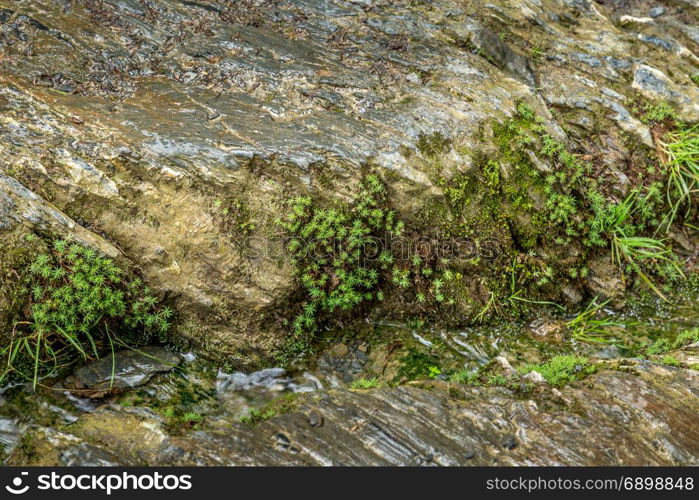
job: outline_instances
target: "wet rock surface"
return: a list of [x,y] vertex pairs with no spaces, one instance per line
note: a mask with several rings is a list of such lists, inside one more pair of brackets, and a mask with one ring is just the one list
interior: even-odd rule
[[292,409],[253,426],[229,420],[224,427],[207,423],[183,436],[167,433],[162,417],[144,409],[109,406],[85,415],[63,431],[33,426],[31,445],[16,448],[8,463],[25,465],[180,464],[215,465],[695,465],[699,464],[699,434],[693,418],[699,408],[699,372],[645,361],[628,360],[621,362],[622,370],[605,370],[559,391],[544,386],[526,397],[517,397],[511,390],[502,388],[478,388],[435,382],[366,391],[337,390],[300,395]]
[[[408,226],[433,228],[435,220],[418,218],[437,205],[445,208],[453,180],[476,174],[480,160],[495,155],[494,127],[515,114],[519,102],[530,105],[548,133],[594,166],[594,175],[611,199],[624,199],[656,152],[657,131],[642,120],[643,104],[670,103],[686,121],[699,120],[699,8],[695,2],[500,0],[485,2],[382,0],[107,1],[0,1],[0,296],[0,342],[8,338],[26,295],[18,272],[55,237],[69,238],[134,265],[152,290],[177,312],[176,337],[210,359],[229,361],[232,368],[174,384],[167,373],[180,359],[167,351],[150,352],[163,362],[122,350],[114,361],[108,356],[63,381],[59,395],[5,387],[1,396],[0,443],[15,465],[306,465],[699,465],[698,382],[696,345],[673,353],[674,358],[620,359],[628,345],[587,347],[586,355],[605,360],[601,371],[556,390],[535,370],[517,382],[533,388],[468,386],[445,382],[433,354],[441,341],[453,366],[470,372],[498,362],[501,372],[517,377],[515,367],[545,360],[572,346],[561,321],[541,321],[503,347],[510,330],[483,332],[469,325],[455,331],[413,329],[410,339],[370,346],[346,339],[320,355],[316,372],[266,369],[288,336],[289,307],[299,300],[297,282],[275,220],[284,215],[290,197],[306,193],[325,203],[350,200],[365,170],[377,170],[390,188],[392,205]],[[576,305],[594,296],[620,306],[631,284],[623,281],[610,256],[600,251],[589,263],[589,277],[559,280],[538,298]],[[513,216],[495,230],[501,255],[523,256],[522,240],[533,222],[513,209]],[[479,279],[489,266],[464,270],[465,281],[473,283],[463,317],[483,309],[494,292]],[[531,249],[538,267],[556,267],[584,251],[575,240],[568,247]],[[365,376],[404,383],[403,359],[409,359],[422,382],[360,391],[346,388]],[[482,216],[489,197],[481,182],[465,204],[464,214]],[[385,315],[412,316],[416,303],[387,297]],[[540,174],[555,172],[552,161],[527,149],[527,156]],[[674,231],[671,236],[688,258],[696,260],[696,243]],[[513,178],[517,168],[503,157],[497,178]],[[537,193],[526,193],[536,210],[544,204]],[[23,405],[8,402],[14,389]]]
[[[175,306],[182,318],[177,334],[213,357],[225,358],[241,367],[261,364],[284,341],[280,326],[272,320],[295,293],[295,282],[274,224],[291,194],[309,191],[315,196],[336,200],[349,198],[367,163],[390,176],[395,206],[407,220],[444,195],[444,187],[435,182],[434,159],[419,150],[420,139],[439,131],[453,144],[438,156],[444,178],[470,169],[486,147],[481,136],[491,122],[503,122],[521,99],[534,107],[555,139],[573,143],[600,166],[599,176],[623,192],[632,173],[620,167],[643,147],[654,147],[651,131],[630,104],[640,95],[652,102],[668,100],[689,120],[699,118],[699,90],[691,78],[699,72],[696,4],[660,2],[575,1],[416,2],[315,0],[187,2],[130,0],[82,2],[0,1],[0,112],[0,232],[27,230],[73,238],[113,256],[122,255],[140,267],[148,284]],[[499,243],[510,248],[528,222],[517,220]],[[615,285],[599,275],[585,285],[593,295]],[[574,286],[561,300],[580,301],[580,291]],[[12,276],[0,276],[10,293],[16,292]],[[539,158],[534,162],[545,171],[552,167]]]
[[90,363],[80,368],[71,376],[62,381],[60,385],[66,389],[84,397],[101,397],[111,392],[140,386],[146,384],[155,374],[172,370],[180,363],[182,357],[166,349],[154,346],[146,346],[136,349],[121,350]]

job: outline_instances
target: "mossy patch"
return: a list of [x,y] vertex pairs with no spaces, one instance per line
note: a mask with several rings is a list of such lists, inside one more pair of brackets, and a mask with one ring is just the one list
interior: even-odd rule
[[13,336],[9,344],[0,351],[5,360],[6,369],[0,380],[7,378],[33,379],[35,386],[39,377],[60,371],[79,359],[85,360],[98,358],[107,349],[114,350],[116,346],[125,346],[144,343],[159,338],[164,341],[169,327],[170,309],[157,306],[157,300],[139,278],[95,250],[67,240],[53,240],[51,251],[38,254],[24,270],[20,282],[26,296],[20,312],[20,320],[14,323]]
[[0,338],[3,344],[11,335],[13,324],[27,300],[29,291],[23,284],[23,278],[28,267],[36,255],[46,250],[46,243],[32,232],[22,226],[18,226],[11,230],[0,233],[0,283],[0,293],[3,298],[0,302]]
[[282,414],[287,413],[295,409],[299,403],[298,399],[301,394],[295,393],[290,393],[277,397],[259,409],[251,409],[248,415],[241,417],[240,422],[253,426]]
[[424,155],[428,157],[434,157],[447,152],[452,148],[452,141],[442,133],[437,131],[430,134],[420,134],[416,145],[417,149]]
[[543,364],[525,366],[520,373],[527,373],[533,371],[539,372],[548,383],[555,387],[561,387],[572,382],[583,378],[596,372],[598,368],[586,358],[581,356],[569,355],[555,356]]

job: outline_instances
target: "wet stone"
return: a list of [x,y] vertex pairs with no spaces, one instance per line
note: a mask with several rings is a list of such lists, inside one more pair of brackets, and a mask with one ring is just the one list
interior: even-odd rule
[[175,368],[181,360],[180,356],[164,348],[155,346],[147,346],[134,350],[122,350],[92,362],[76,370],[74,374],[61,383],[63,387],[81,396],[88,397],[102,397],[111,392],[142,386],[150,380],[155,374],[169,371]]
[[508,450],[512,450],[516,448],[517,446],[517,441],[515,437],[513,436],[507,436],[504,440],[502,446]]
[[320,427],[324,424],[324,420],[323,416],[316,412],[313,412],[309,414],[308,419],[308,423],[313,427]]
[[656,18],[666,13],[665,8],[661,6],[657,6],[650,9],[649,14],[651,18]]

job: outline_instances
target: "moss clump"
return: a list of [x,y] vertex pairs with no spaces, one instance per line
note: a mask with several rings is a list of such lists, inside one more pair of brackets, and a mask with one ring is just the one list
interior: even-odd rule
[[423,155],[430,157],[434,157],[447,152],[451,149],[452,144],[451,140],[440,132],[435,132],[431,134],[420,134],[416,146]]
[[314,206],[310,197],[297,197],[292,201],[291,211],[284,220],[277,222],[293,235],[287,247],[293,256],[292,260],[308,298],[303,311],[294,321],[294,335],[300,340],[317,329],[317,314],[349,310],[367,300],[382,299],[382,294],[378,289],[379,273],[377,264],[387,266],[394,262],[393,256],[384,249],[379,256],[378,262],[371,262],[367,254],[378,237],[380,242],[384,231],[398,235],[403,231],[403,223],[396,220],[394,212],[388,209],[385,188],[374,174],[366,178],[352,207],[322,208]]
[[28,294],[27,287],[23,285],[22,278],[23,270],[29,266],[37,254],[46,251],[46,245],[41,239],[21,226],[11,230],[0,233],[0,298],[0,339],[5,343],[11,336],[13,322],[20,313],[22,306],[26,303]]
[[213,202],[213,214],[219,220],[223,230],[232,234],[247,237],[256,229],[256,224],[253,218],[253,213],[248,203],[243,200],[233,198],[224,200],[218,199]]
[[290,412],[296,407],[299,394],[297,393],[290,393],[276,398],[268,403],[260,409],[251,409],[248,415],[241,417],[239,421],[253,426],[279,415]]
[[409,381],[433,378],[441,374],[442,370],[439,366],[440,362],[438,358],[430,354],[425,353],[413,348],[409,348],[405,356],[400,359],[400,366],[396,376],[393,381],[395,383],[401,383]]
[[111,259],[103,256],[94,250],[65,240],[55,240],[51,251],[39,254],[26,270],[23,283],[30,297],[23,309],[23,320],[15,323],[13,339],[1,352],[6,361],[6,371],[0,376],[0,380],[12,376],[37,381],[38,377],[68,366],[78,358],[97,359],[106,348],[113,350],[115,345],[127,345],[148,342],[155,336],[163,340],[169,328],[170,309],[157,307],[157,300],[139,278],[133,277]]
[[674,339],[666,338],[661,338],[648,345],[641,349],[641,355],[646,356],[661,355],[673,350],[682,348],[684,346],[699,341],[699,328],[697,328],[681,331]]
[[365,378],[361,378],[356,380],[352,382],[350,388],[354,390],[366,390],[379,387],[382,385],[378,378],[374,377],[369,379]]
[[666,365],[675,367],[679,367],[680,366],[680,362],[675,357],[668,355],[663,357],[661,362]]
[[427,250],[423,255],[417,248],[409,248],[409,255],[394,253],[394,248],[405,249],[404,244],[413,242],[400,239],[405,230],[405,225],[390,208],[386,188],[376,175],[370,174],[363,179],[356,197],[351,204],[337,204],[329,208],[320,207],[305,195],[292,200],[290,212],[285,219],[276,221],[289,232],[291,237],[287,248],[292,255],[292,261],[306,296],[302,312],[293,320],[293,336],[283,357],[295,356],[308,350],[310,339],[319,327],[319,321],[331,314],[350,311],[368,302],[384,300],[387,287],[414,294],[414,301],[420,307],[443,304],[453,304],[455,300],[450,294],[461,279],[461,274],[452,272],[434,251]]
[[545,363],[536,365],[529,365],[522,370],[523,373],[528,373],[532,371],[536,371],[540,373],[549,384],[555,387],[561,387],[574,381],[588,376],[596,371],[595,365],[591,364],[587,358],[579,356],[569,355],[560,355],[552,358]]
[[478,371],[474,371],[463,369],[450,374],[449,380],[454,383],[468,385],[476,386],[480,385],[480,374]]
[[655,104],[646,104],[644,107],[644,111],[641,117],[641,121],[646,124],[660,123],[669,120],[676,123],[679,119],[677,112],[673,109],[671,105],[664,101],[662,101]]

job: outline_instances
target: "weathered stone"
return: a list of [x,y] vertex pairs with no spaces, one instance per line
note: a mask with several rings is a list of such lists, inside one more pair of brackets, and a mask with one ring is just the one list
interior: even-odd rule
[[548,342],[559,343],[563,342],[568,332],[568,328],[565,321],[560,319],[546,318],[539,318],[532,321],[527,327],[527,332],[535,339],[539,341]]
[[15,448],[8,461],[11,465],[139,465],[425,465],[698,465],[699,431],[693,420],[699,408],[699,371],[669,367],[645,361],[624,360],[625,371],[603,370],[581,381],[556,391],[540,384],[531,399],[523,400],[504,388],[463,388],[463,399],[452,399],[444,383],[432,382],[429,390],[414,386],[358,391],[339,390],[298,400],[294,409],[253,426],[228,420],[223,427],[207,427],[206,420],[200,430],[180,435],[166,433],[161,418],[149,411],[113,406],[85,415],[62,432],[32,427],[30,445]]
[[[669,100],[689,120],[699,118],[699,90],[689,77],[699,72],[697,7],[691,4],[659,14],[645,2],[517,2],[505,0],[456,4],[448,0],[428,2],[338,2],[329,0],[225,3],[141,1],[0,2],[0,237],[11,242],[19,232],[73,238],[113,256],[122,255],[141,269],[148,285],[178,310],[177,335],[203,354],[244,367],[268,363],[286,340],[289,303],[297,300],[297,283],[274,219],[283,216],[288,198],[305,192],[327,202],[349,199],[367,165],[389,178],[393,204],[408,224],[421,225],[416,215],[446,198],[442,180],[473,171],[478,159],[492,153],[491,126],[513,115],[520,100],[534,106],[551,136],[598,160],[599,178],[611,177],[622,193],[632,170],[602,160],[653,148],[653,137],[628,102]],[[498,254],[517,253],[520,240],[533,228],[531,218],[514,209],[506,228],[498,232]],[[460,304],[459,317],[470,318],[482,308],[490,292],[475,284]],[[450,140],[449,150],[425,159],[417,147],[420,138],[438,132]],[[11,306],[0,305],[0,337],[8,337],[21,297]],[[13,265],[1,263],[0,290],[15,293]],[[590,293],[615,289],[608,276],[594,276],[587,284]],[[478,217],[485,205],[481,187],[469,206]],[[531,151],[533,165],[544,173],[554,168]],[[476,284],[485,266],[464,280]],[[529,193],[536,208],[543,202],[536,193]],[[501,165],[503,175],[512,174],[512,165]]]
[[101,397],[111,392],[144,385],[155,374],[172,370],[178,365],[181,360],[180,356],[164,348],[153,346],[146,346],[133,350],[121,350],[90,363],[80,368],[62,384],[68,389],[74,391],[79,395],[89,397]]

